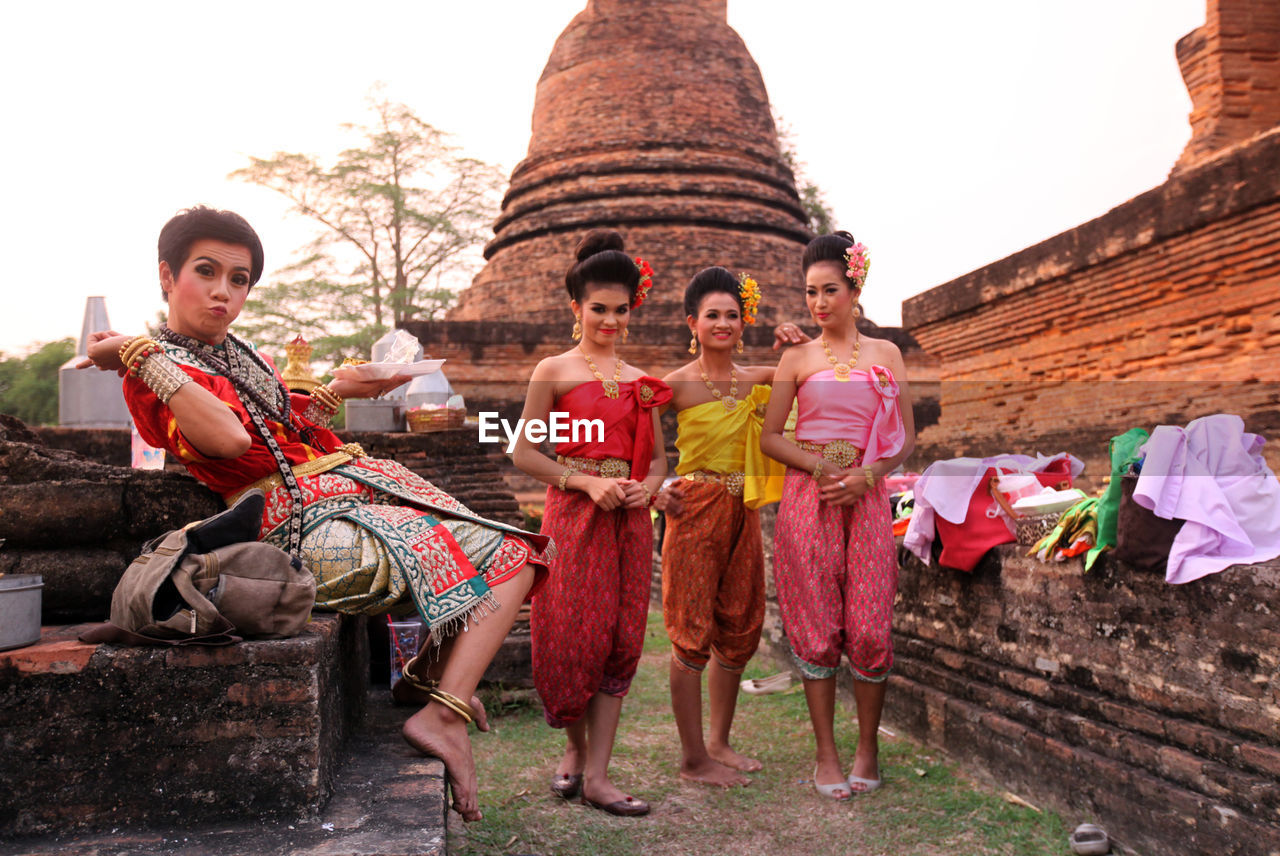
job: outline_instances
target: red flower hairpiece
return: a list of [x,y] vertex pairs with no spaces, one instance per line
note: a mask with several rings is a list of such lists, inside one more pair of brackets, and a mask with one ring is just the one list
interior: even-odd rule
[[653,271],[650,265],[640,257],[635,257],[634,262],[640,274],[640,280],[635,299],[631,305],[632,309],[639,307],[645,300],[648,292],[652,285],[652,279]]

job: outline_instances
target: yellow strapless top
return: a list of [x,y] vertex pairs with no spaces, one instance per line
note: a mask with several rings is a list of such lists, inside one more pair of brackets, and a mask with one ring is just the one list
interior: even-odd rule
[[738,402],[733,410],[727,410],[719,400],[708,402],[679,411],[676,446],[679,453],[676,475],[684,475],[699,471],[719,473],[744,472],[743,503],[753,510],[781,498],[785,471],[784,465],[764,455],[759,448],[765,409],[769,400],[771,387],[757,383],[752,388],[750,394]]

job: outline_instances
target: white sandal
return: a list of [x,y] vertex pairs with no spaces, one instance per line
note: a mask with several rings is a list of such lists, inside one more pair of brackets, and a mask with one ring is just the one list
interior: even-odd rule
[[838,801],[848,801],[851,797],[851,793],[847,782],[840,782],[828,785],[819,784],[817,780],[818,768],[816,765],[813,776],[814,787],[819,794],[830,799]]
[[792,677],[790,671],[767,677],[743,680],[740,685],[742,691],[751,695],[766,695],[781,692],[789,689],[792,683]]
[[[869,793],[879,788],[883,781],[879,779],[871,779],[859,777],[850,773],[846,780],[852,794],[855,795]],[[861,789],[856,788],[855,785],[863,785]]]

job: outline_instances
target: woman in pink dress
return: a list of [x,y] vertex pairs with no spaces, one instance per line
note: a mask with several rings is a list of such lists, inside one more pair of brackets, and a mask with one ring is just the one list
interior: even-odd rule
[[[869,264],[866,248],[843,231],[814,239],[806,248],[802,260],[807,308],[822,335],[785,353],[778,366],[760,441],[764,453],[788,466],[775,529],[774,579],[785,630],[802,677],[816,741],[815,788],[825,796],[841,800],[880,786],[877,733],[892,658],[891,613],[897,582],[897,566],[890,509],[884,479],[913,450],[914,428],[902,355],[892,342],[862,336],[857,328],[858,301]],[[850,774],[845,777],[834,739],[835,679],[842,654],[850,658],[859,726],[858,744]],[[782,434],[794,400],[799,406],[794,442]]]
[[549,485],[541,533],[555,539],[559,550],[546,583],[533,599],[531,618],[533,673],[548,725],[566,729],[567,743],[550,788],[565,799],[581,795],[583,803],[613,814],[629,816],[647,814],[648,804],[622,791],[609,780],[608,769],[621,708],[641,656],[650,586],[653,536],[650,510],[667,470],[656,409],[672,398],[668,385],[623,362],[615,348],[625,338],[632,310],[642,303],[650,281],[649,265],[624,253],[622,237],[613,231],[596,230],[581,242],[565,280],[575,321],[572,335],[580,344],[538,363],[531,377],[523,414],[524,424],[562,419],[567,438],[550,437],[557,457],[543,454],[525,431],[518,437],[513,460],[520,469]]

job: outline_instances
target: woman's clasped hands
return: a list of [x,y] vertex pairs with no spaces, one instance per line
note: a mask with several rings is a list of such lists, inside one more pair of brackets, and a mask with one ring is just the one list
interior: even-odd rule
[[867,481],[865,470],[859,466],[823,474],[818,480],[820,496],[823,501],[836,506],[851,506],[857,503],[867,492],[870,486]]

